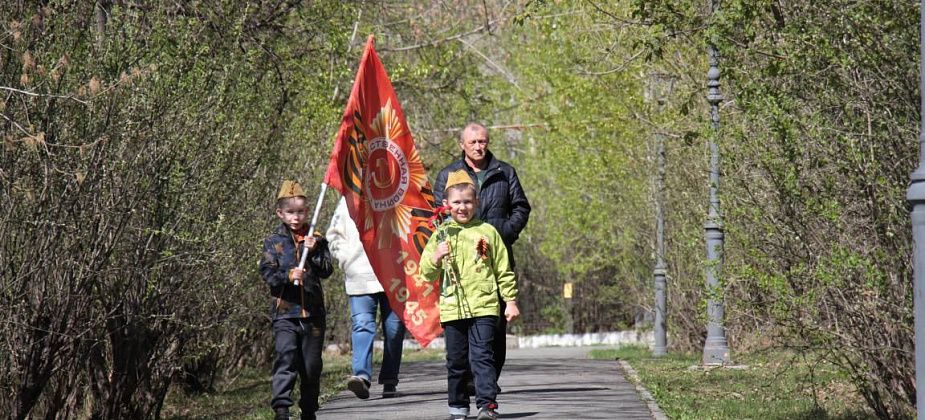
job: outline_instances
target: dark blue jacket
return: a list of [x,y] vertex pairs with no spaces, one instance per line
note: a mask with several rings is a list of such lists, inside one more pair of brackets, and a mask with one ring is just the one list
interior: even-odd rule
[[302,243],[296,243],[294,236],[285,224],[281,224],[264,240],[263,253],[259,267],[261,275],[269,287],[272,298],[270,315],[271,319],[316,317],[325,315],[325,306],[321,283],[321,279],[329,277],[333,271],[332,258],[325,238],[317,238],[317,246],[309,253],[301,286],[296,286],[289,281],[289,270],[298,267],[303,248]]
[[[478,218],[492,225],[499,232],[506,247],[512,268],[515,264],[511,247],[527,224],[531,208],[515,171],[513,167],[506,163],[495,158],[489,150],[486,155],[487,165],[483,171],[487,171],[486,177],[479,191],[479,205]],[[437,204],[441,205],[445,195],[444,191],[449,172],[465,169],[477,186],[477,177],[474,170],[467,165],[464,154],[461,159],[450,164],[438,173],[433,190]]]

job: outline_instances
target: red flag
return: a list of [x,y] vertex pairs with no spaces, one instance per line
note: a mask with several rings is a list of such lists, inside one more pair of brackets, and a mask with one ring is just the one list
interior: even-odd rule
[[386,72],[374,49],[372,34],[368,40],[332,151],[324,182],[339,191],[345,197],[350,215],[355,222],[369,260],[389,299],[390,306],[402,319],[408,329],[421,345],[425,346],[440,333],[438,302],[439,285],[425,282],[418,269],[420,255],[432,231],[427,222],[433,213],[434,198],[423,164],[415,147],[403,113]]

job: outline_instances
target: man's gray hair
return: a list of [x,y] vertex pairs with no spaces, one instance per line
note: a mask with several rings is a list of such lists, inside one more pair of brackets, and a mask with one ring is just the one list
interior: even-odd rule
[[469,131],[477,129],[481,131],[484,131],[486,140],[489,140],[488,130],[484,125],[475,122],[471,122],[465,126],[460,132],[458,143],[462,143],[464,138],[464,134]]

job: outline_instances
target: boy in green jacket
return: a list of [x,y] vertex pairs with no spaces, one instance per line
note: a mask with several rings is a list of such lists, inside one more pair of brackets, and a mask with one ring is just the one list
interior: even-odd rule
[[421,274],[430,281],[442,279],[441,293],[439,301],[441,323],[445,331],[448,378],[448,404],[451,419],[464,419],[469,413],[469,398],[465,391],[464,375],[467,369],[467,360],[471,365],[476,387],[476,404],[479,409],[478,420],[497,420],[497,378],[493,362],[492,343],[500,309],[500,298],[506,303],[505,316],[508,322],[520,315],[516,304],[517,290],[514,274],[510,269],[507,251],[500,234],[491,226],[475,217],[478,202],[475,184],[465,171],[460,170],[449,174],[445,188],[446,195],[442,205],[449,206],[452,220],[442,225],[431,237],[421,256],[420,265]]

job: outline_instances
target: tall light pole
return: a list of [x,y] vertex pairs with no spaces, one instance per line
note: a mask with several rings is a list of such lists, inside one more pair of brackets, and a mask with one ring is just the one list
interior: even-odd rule
[[[914,264],[914,347],[917,419],[925,419],[925,300],[925,244],[925,117],[920,116],[920,153],[919,166],[911,176],[911,184],[907,193],[907,199],[912,207],[911,219],[913,228]],[[921,109],[925,111],[925,70],[925,43],[922,43],[920,53],[920,101]],[[925,40],[925,0],[920,6],[920,39]]]
[[[667,304],[667,282],[666,278],[667,268],[664,258],[665,253],[664,232],[665,173],[666,160],[664,142],[664,134],[657,128],[655,133],[656,149],[656,163],[657,167],[655,193],[656,245],[656,260],[653,272],[655,291],[655,314],[654,325],[655,345],[653,351],[653,356],[660,357],[667,354],[667,339],[666,326]],[[650,99],[654,99],[659,113],[663,110],[673,86],[674,79],[669,75],[661,73],[651,73],[650,78]]]
[[[723,291],[720,279],[722,274],[724,238],[719,196],[720,176],[720,154],[718,145],[720,128],[719,105],[723,98],[719,88],[720,72],[718,66],[718,53],[714,44],[710,41],[708,49],[710,67],[707,76],[708,95],[707,99],[711,106],[711,119],[712,131],[709,143],[711,155],[710,165],[709,209],[705,229],[707,261],[705,268],[706,289],[708,297],[707,308],[708,321],[706,338],[703,351],[703,365],[719,365],[731,363],[724,327],[724,304]],[[711,15],[718,8],[720,0],[710,0]]]

